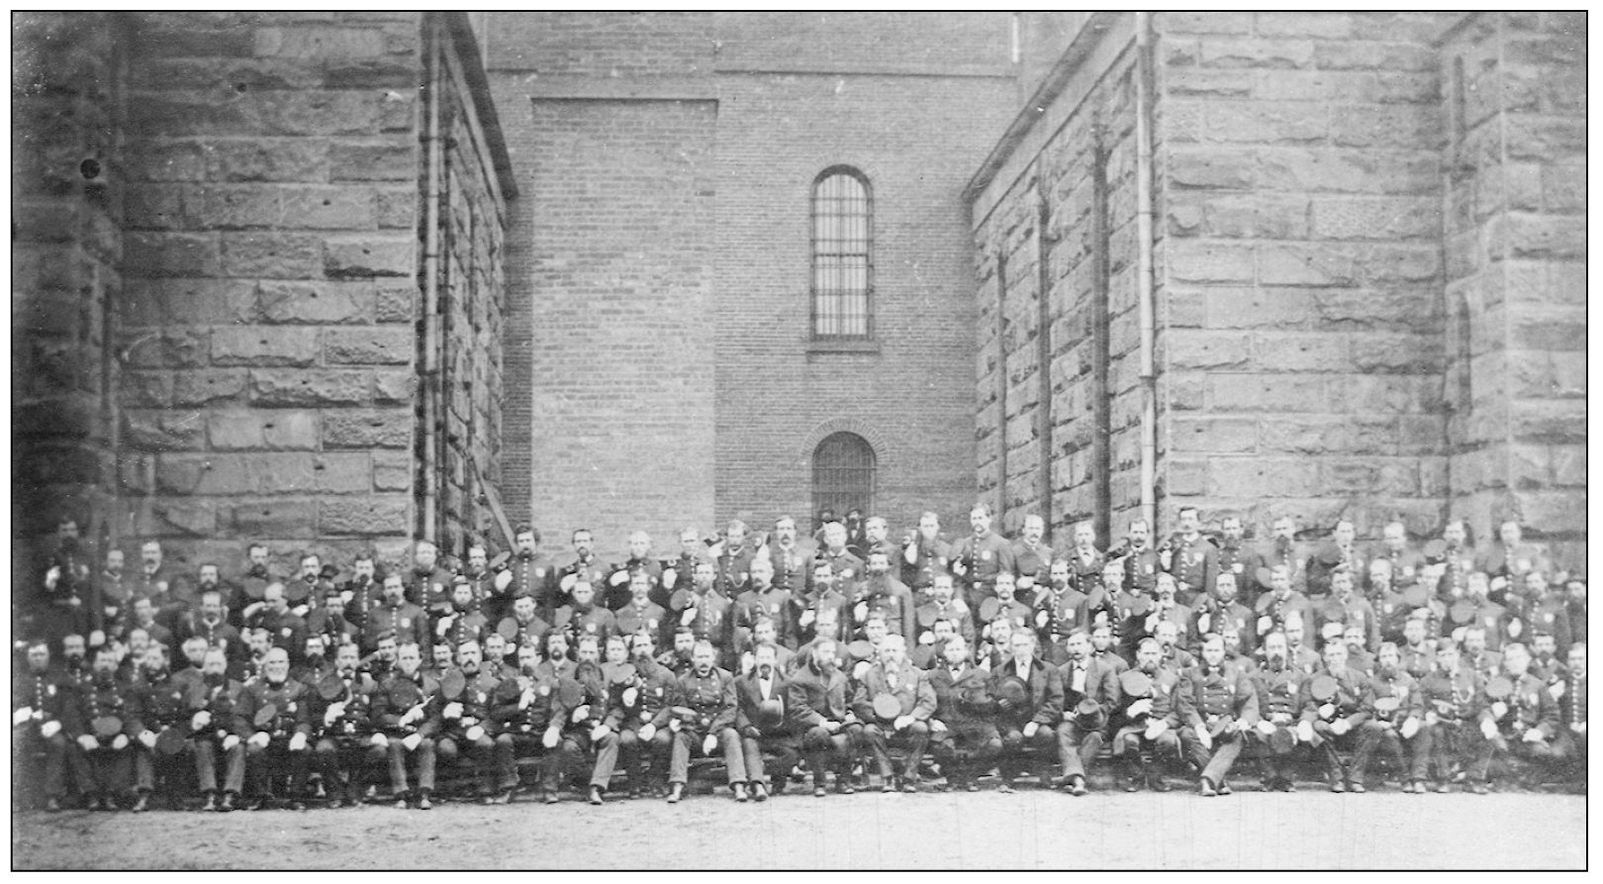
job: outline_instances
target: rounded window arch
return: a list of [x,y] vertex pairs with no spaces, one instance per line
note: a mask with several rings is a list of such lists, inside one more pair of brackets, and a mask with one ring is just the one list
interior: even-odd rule
[[811,309],[813,338],[870,340],[873,331],[871,306],[872,280],[872,191],[867,177],[854,167],[839,165],[826,168],[813,181],[811,200]]
[[827,510],[840,517],[854,509],[859,510],[865,517],[874,512],[873,505],[877,459],[873,448],[863,437],[851,432],[839,431],[825,437],[814,449],[812,462],[813,486],[813,512],[815,516]]

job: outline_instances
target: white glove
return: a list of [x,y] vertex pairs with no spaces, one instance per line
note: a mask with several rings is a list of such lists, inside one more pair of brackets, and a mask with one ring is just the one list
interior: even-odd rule
[[1035,585],[1035,580],[1033,576],[1027,575],[1018,578],[1016,582],[1017,589],[1024,590],[1032,589]]
[[1258,732],[1266,737],[1272,735],[1275,730],[1275,726],[1271,723],[1261,719],[1255,727]]
[[799,618],[799,624],[803,627],[811,625],[815,618],[815,613],[812,609],[808,609],[803,611]]
[[534,687],[527,688],[520,694],[519,705],[519,709],[526,709],[533,701],[535,697]]
[[340,593],[340,595],[343,601],[348,607],[355,598],[355,592],[352,590],[345,590]]
[[1553,700],[1559,700],[1566,693],[1566,683],[1563,681],[1558,681],[1549,687],[1549,693]]
[[1197,631],[1201,634],[1205,634],[1209,631],[1209,627],[1211,623],[1211,614],[1205,612],[1199,615],[1197,623]]
[[897,716],[893,723],[893,729],[899,731],[905,729],[913,723],[915,719],[911,714]]
[[44,582],[47,589],[54,590],[58,584],[61,574],[61,570],[59,566],[53,566],[47,571]]
[[1265,635],[1273,628],[1273,618],[1267,615],[1259,617],[1257,621],[1257,632],[1261,635]]
[[1137,717],[1151,713],[1152,701],[1150,698],[1141,698],[1130,704],[1127,708],[1127,715],[1130,717]]
[[423,738],[421,734],[415,732],[402,738],[401,742],[404,748],[408,751],[413,751],[417,749]]
[[1169,570],[1171,566],[1173,554],[1171,550],[1164,550],[1159,553],[1160,565],[1163,570]]
[[1416,735],[1420,728],[1420,721],[1416,718],[1411,716],[1402,723],[1399,729],[1399,733],[1403,739],[1411,739]]
[[716,735],[708,734],[703,743],[703,747],[704,755],[711,756],[715,750],[718,742]]
[[648,721],[637,729],[637,740],[649,742],[654,736],[656,732],[656,726]]
[[570,717],[570,722],[577,723],[589,717],[590,708],[590,704],[584,704],[574,710]]
[[1027,723],[1026,723],[1023,729],[1023,734],[1025,738],[1033,738],[1039,729],[1039,723],[1033,720]]
[[564,592],[571,591],[573,586],[577,583],[578,577],[577,573],[571,573],[561,578],[559,582],[560,587]]
[[917,564],[917,544],[916,541],[907,545],[904,549],[904,560],[910,565]]
[[677,573],[675,569],[669,568],[663,571],[661,582],[665,589],[673,589],[677,581]]
[[497,592],[503,592],[509,587],[512,580],[512,572],[509,570],[504,570],[494,575],[493,584]]
[[200,710],[192,718],[191,724],[193,730],[200,730],[208,726],[211,722],[211,714],[209,710]]
[[965,576],[967,572],[967,568],[964,564],[961,559],[953,562],[951,566],[953,573],[959,576]]
[[306,604],[301,604],[291,609],[291,613],[300,618],[304,618],[309,611],[309,606]]
[[301,751],[305,750],[308,741],[305,733],[297,732],[289,739],[288,748],[291,751]]
[[251,736],[247,742],[251,745],[255,745],[258,749],[267,747],[270,741],[270,735],[265,732],[258,731]]
[[40,736],[46,739],[49,739],[56,735],[61,729],[61,722],[54,720],[50,720],[41,724],[40,729]]
[[1312,742],[1314,735],[1314,731],[1311,722],[1304,720],[1299,722],[1296,729],[1296,733],[1299,739],[1303,742]]
[[610,729],[604,724],[597,724],[590,732],[590,739],[593,741],[599,741],[610,733]]
[[24,706],[13,713],[13,725],[16,726],[26,723],[32,716],[33,710],[29,707]]
[[1481,731],[1486,739],[1492,739],[1496,737],[1498,732],[1495,723],[1490,720],[1483,720],[1481,723]]
[[947,726],[941,721],[937,719],[932,719],[930,722],[930,729],[932,733],[943,733],[948,730]]
[[335,703],[328,707],[324,716],[324,723],[325,727],[330,726],[342,716],[343,712],[343,703]]
[[374,733],[370,740],[370,745],[382,749],[387,748],[389,742],[387,736],[381,733]]
[[542,744],[545,748],[550,749],[555,748],[558,744],[560,740],[560,731],[554,728],[549,728],[543,733],[542,740]]
[[1497,701],[1492,704],[1491,709],[1494,719],[1501,719],[1507,714],[1508,708],[1506,704],[1502,701]]
[[222,743],[222,747],[224,751],[229,751],[240,744],[240,738],[235,734],[228,734],[224,739]]
[[443,718],[460,718],[464,712],[462,703],[456,701],[452,701],[445,706],[442,712]]
[[684,609],[681,615],[681,625],[687,626],[693,623],[696,617],[696,607],[692,606]]
[[138,741],[148,749],[153,750],[155,747],[157,735],[148,729],[137,735]]
[[619,570],[612,575],[608,581],[609,585],[613,587],[617,587],[628,583],[630,579],[630,573],[626,570]]
[[1335,715],[1336,707],[1331,703],[1327,702],[1318,707],[1318,712],[1321,718],[1329,719]]
[[1581,721],[1579,722],[1575,722],[1570,725],[1572,732],[1584,736],[1586,732],[1586,722]]
[[1168,728],[1168,724],[1166,720],[1162,719],[1154,719],[1148,723],[1145,732],[1145,737],[1150,740],[1155,739],[1163,734]]
[[670,718],[668,725],[670,732],[676,733],[680,731],[682,727],[682,722],[677,718]]
[[857,681],[862,681],[865,674],[870,669],[870,663],[866,660],[862,660],[855,665],[853,671],[853,678]]
[[622,703],[625,706],[631,707],[635,705],[638,699],[638,689],[634,687],[624,688],[621,694]]
[[78,737],[77,741],[84,751],[92,751],[99,748],[99,744],[95,737],[89,734],[85,734]]
[[470,742],[476,742],[485,736],[484,728],[478,725],[474,725],[465,731],[465,738]]
[[1047,610],[1042,609],[1037,612],[1035,619],[1035,623],[1038,629],[1044,629],[1048,624],[1050,615]]
[[454,615],[441,618],[437,623],[436,628],[437,635],[442,637],[447,635],[454,621]]
[[1522,621],[1516,618],[1511,621],[1507,627],[1507,631],[1510,638],[1518,638],[1521,634],[1523,630],[1523,626]]
[[918,644],[925,646],[933,645],[935,643],[935,639],[931,631],[926,630],[919,635],[918,640]]
[[1343,735],[1350,731],[1351,726],[1347,719],[1337,719],[1332,723],[1331,728],[1332,733],[1338,735]]
[[1541,731],[1536,728],[1531,728],[1526,731],[1523,738],[1524,742],[1531,743],[1540,743],[1544,742],[1545,738]]
[[1211,750],[1214,739],[1205,726],[1196,730],[1198,742],[1205,748]]
[[118,734],[112,741],[111,747],[115,750],[121,750],[125,748],[129,745],[129,738],[124,734]]
[[859,602],[853,608],[853,617],[856,622],[862,622],[866,621],[868,613],[868,606],[866,602]]

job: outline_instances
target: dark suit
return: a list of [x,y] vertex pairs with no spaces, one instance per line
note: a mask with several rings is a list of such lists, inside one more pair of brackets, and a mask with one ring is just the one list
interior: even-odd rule
[[[815,789],[824,786],[825,771],[832,767],[838,770],[838,782],[844,782],[849,775],[857,735],[862,725],[848,707],[848,688],[846,676],[838,670],[826,674],[813,664],[809,656],[791,675],[787,684],[786,711],[792,732],[801,736],[801,750],[807,755],[809,768],[813,771]],[[825,727],[826,722],[840,723],[834,733]]]
[[[932,729],[932,752],[945,774],[949,785],[971,783],[974,774],[987,771],[1001,752],[1002,742],[993,720],[996,706],[990,690],[990,673],[968,662],[955,673],[944,661],[935,665],[929,672],[929,682],[936,697],[935,719],[944,729]],[[959,748],[969,752],[966,763],[958,761],[955,753]]]
[[[1057,670],[1038,658],[1031,662],[1026,682],[1028,695],[1023,704],[1013,705],[1003,698],[999,688],[1006,679],[1018,677],[1018,661],[1010,659],[992,673],[992,690],[1001,711],[997,717],[998,729],[1003,741],[1003,752],[999,771],[1004,781],[1010,781],[1022,768],[1022,751],[1027,745],[1040,750],[1051,750],[1056,746],[1055,727],[1062,719],[1063,693]],[[1034,735],[1026,738],[1023,731],[1031,721],[1038,726]]]
[[[767,783],[776,778],[782,783],[799,758],[798,739],[791,732],[787,703],[788,683],[777,663],[771,679],[770,690],[765,696],[757,670],[735,679],[736,707],[735,727],[740,736],[748,783]],[[757,726],[757,709],[765,700],[778,700],[786,716],[777,724],[766,728]],[[764,750],[774,757],[773,763],[765,767],[763,756]],[[776,777],[769,777],[767,770],[776,771]]]
[[[1110,715],[1118,705],[1121,694],[1115,671],[1093,657],[1088,657],[1083,661],[1068,660],[1058,670],[1063,696],[1063,719],[1056,727],[1059,758],[1065,780],[1074,776],[1084,777],[1086,768],[1102,748]],[[1098,703],[1098,714],[1083,720],[1077,715],[1076,708],[1086,698]],[[1077,678],[1076,667],[1083,670],[1083,676]]]

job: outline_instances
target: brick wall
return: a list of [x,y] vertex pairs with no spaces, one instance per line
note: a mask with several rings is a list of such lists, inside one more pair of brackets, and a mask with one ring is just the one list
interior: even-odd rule
[[1449,375],[1454,513],[1467,518],[1479,538],[1494,535],[1498,522],[1511,518],[1526,524],[1528,535],[1548,542],[1572,568],[1584,565],[1585,412],[1584,37],[1584,15],[1522,13],[1474,15],[1448,37],[1439,60],[1449,118],[1448,142],[1444,147]]
[[[805,519],[812,508],[809,463],[813,447],[834,428],[859,432],[875,446],[879,461],[876,507],[900,522],[928,505],[958,519],[972,497],[970,306],[961,184],[1016,108],[1007,15],[575,14],[489,17],[488,58],[520,187],[529,197],[514,207],[508,266],[507,384],[516,391],[526,377],[534,395],[507,403],[504,459],[508,507],[550,531],[586,525],[599,532],[602,550],[621,549],[627,530],[641,526],[661,539],[685,523],[704,528],[737,515],[762,525],[784,511]],[[808,353],[808,189],[817,173],[838,162],[858,166],[874,186],[877,354]]]
[[307,547],[346,560],[356,549],[375,544],[383,557],[397,559],[414,526],[412,462],[418,304],[418,138],[416,112],[421,65],[419,16],[411,13],[202,13],[144,13],[132,34],[123,298],[120,305],[123,519],[130,535],[161,538],[181,568],[209,558],[231,569],[243,559],[244,540],[264,540],[285,558]]
[[13,29],[12,288],[12,522],[14,599],[36,583],[39,548],[62,515],[75,518],[87,543],[111,539],[122,527],[107,517],[115,494],[116,365],[103,356],[111,348],[107,317],[121,291],[121,184],[126,174],[121,151],[122,68],[126,61],[113,36],[120,18],[98,13],[18,13]]

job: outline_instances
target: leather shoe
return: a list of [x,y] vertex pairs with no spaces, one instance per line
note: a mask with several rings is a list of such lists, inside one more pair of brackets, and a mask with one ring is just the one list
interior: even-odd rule
[[232,792],[226,792],[223,797],[221,802],[217,807],[217,811],[226,813],[235,810],[235,794]]
[[589,804],[598,806],[603,804],[604,800],[600,786],[592,785],[589,790],[588,799]]
[[1367,791],[1365,786],[1361,782],[1353,781],[1348,786],[1348,791],[1358,794],[1364,793]]
[[55,813],[60,811],[61,807],[59,799],[52,797],[47,800],[44,808],[46,812]]
[[891,793],[897,791],[897,786],[892,778],[885,778],[882,782],[881,793]]
[[1208,779],[1202,778],[1200,785],[1200,795],[1203,797],[1215,797],[1218,793]]
[[148,793],[141,792],[138,795],[134,804],[131,809],[132,812],[139,813],[147,811],[149,802]]
[[1152,785],[1153,790],[1157,792],[1168,792],[1173,789],[1162,776],[1154,778]]
[[964,785],[965,790],[969,792],[979,792],[980,788],[976,782],[972,780],[968,780]]
[[1220,796],[1226,796],[1232,794],[1232,791],[1228,785],[1228,783],[1220,783],[1217,788],[1217,791]]
[[905,793],[916,794],[919,790],[917,781],[904,779],[901,784],[901,791]]
[[510,804],[514,791],[511,787],[503,790],[491,800],[493,804],[502,805]]
[[1123,788],[1126,793],[1133,793],[1139,790],[1141,783],[1141,778],[1133,776],[1128,778]]
[[1470,791],[1474,794],[1481,795],[1489,794],[1490,790],[1485,783],[1477,782],[1470,787]]
[[1088,789],[1084,777],[1077,775],[1071,778],[1070,794],[1074,796],[1082,796],[1088,794]]
[[1339,780],[1331,782],[1328,787],[1330,792],[1335,793],[1342,793],[1346,790],[1344,784]]
[[997,787],[997,792],[1004,794],[1011,794],[1015,792],[1013,785],[1008,780],[1002,780]]
[[683,798],[684,784],[680,783],[673,783],[670,787],[669,793],[667,799],[667,803],[677,803]]
[[841,777],[837,783],[837,791],[841,794],[847,794],[845,795],[855,794],[856,790],[854,785],[850,782],[849,777]]
[[768,790],[765,784],[760,782],[755,782],[751,784],[751,791],[753,800],[760,803],[767,800],[768,796]]
[[747,801],[749,796],[746,787],[744,783],[733,783],[732,788],[733,794],[736,801],[743,803]]
[[417,806],[419,810],[428,810],[432,809],[432,805],[430,797],[427,793],[423,793],[420,797]]
[[557,804],[559,801],[559,796],[555,790],[545,791],[543,800],[545,804]]
[[821,798],[827,796],[827,789],[821,784],[819,785],[815,785],[812,793],[814,797]]

